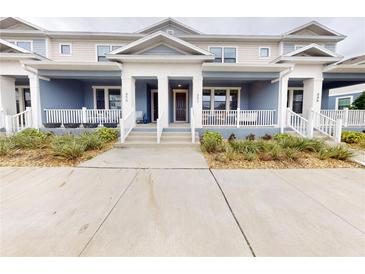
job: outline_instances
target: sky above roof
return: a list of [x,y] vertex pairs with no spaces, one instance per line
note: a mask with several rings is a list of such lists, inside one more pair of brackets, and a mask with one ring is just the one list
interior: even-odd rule
[[[365,17],[355,17],[351,18],[339,17],[326,17],[320,18],[298,17],[294,18],[288,17],[264,17],[260,18],[250,17],[243,17],[239,18],[235,17],[177,17],[175,19],[205,34],[230,34],[253,35],[280,35],[296,27],[314,20],[348,37],[338,44],[338,53],[346,57],[350,57],[365,54]],[[51,18],[41,17],[22,18],[47,30],[68,31],[126,32],[125,33],[135,32],[166,18],[148,17],[81,17],[77,18],[71,17],[53,17]]]

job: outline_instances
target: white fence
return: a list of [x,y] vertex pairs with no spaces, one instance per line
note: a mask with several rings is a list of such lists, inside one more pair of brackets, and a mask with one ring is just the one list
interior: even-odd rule
[[126,117],[120,119],[120,137],[121,143],[124,143],[126,138],[134,127],[135,125],[135,112],[133,108],[126,116]]
[[287,108],[286,117],[286,122],[287,126],[296,132],[300,135],[304,137],[312,138],[313,136],[313,127],[309,121],[300,115],[299,115],[291,110],[292,109]]
[[333,119],[325,115],[318,112],[312,110],[311,113],[311,119],[313,119],[313,127],[322,133],[330,137],[336,141],[336,142],[340,142],[341,140],[342,120],[343,119]]
[[190,117],[191,131],[192,143],[195,143],[195,119],[196,119],[195,115],[195,111],[193,107],[192,107],[190,111]]
[[228,126],[243,127],[247,127],[254,126],[252,127],[263,126],[272,126],[276,125],[276,110],[242,110],[239,109],[235,110],[202,110],[202,126]]
[[334,120],[341,119],[342,119],[344,128],[345,127],[352,126],[356,127],[357,126],[365,126],[365,110],[351,110],[345,109],[343,110],[321,110],[320,113]]
[[6,115],[4,110],[0,110],[0,129],[5,128],[5,119]]
[[122,115],[122,111],[119,109],[89,109],[83,108],[81,109],[45,109],[46,123],[53,124],[58,124],[56,123],[65,124],[86,124],[90,123],[95,124],[118,123]]

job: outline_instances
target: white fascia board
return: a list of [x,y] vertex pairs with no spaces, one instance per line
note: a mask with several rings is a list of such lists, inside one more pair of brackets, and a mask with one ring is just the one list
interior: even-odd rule
[[343,58],[341,57],[318,57],[298,56],[279,56],[279,57],[275,59],[270,63],[277,63],[281,62],[285,63],[306,64],[329,64],[337,62]]
[[53,69],[58,70],[56,69],[69,70],[99,70],[116,71],[120,71],[122,68],[121,64],[118,64],[111,62],[65,62],[45,61],[22,61],[22,64],[31,67],[35,69]]
[[325,72],[338,73],[365,73],[365,64],[360,65],[354,64],[344,65],[340,64],[338,65],[331,65],[324,67],[323,71]]
[[289,53],[283,56],[293,56],[299,53],[303,52],[312,48],[314,48],[322,52],[331,56],[332,57],[343,57],[325,48],[318,45],[318,44],[313,43],[306,46],[300,48]]
[[158,37],[161,36],[169,40],[173,41],[199,53],[203,55],[213,55],[210,52],[200,48],[192,44],[178,38],[174,36],[168,34],[162,31],[158,31],[158,32],[153,33],[133,42],[130,43],[125,46],[124,46],[109,53],[110,54],[119,54],[125,52],[125,51],[142,44],[150,40]]
[[214,63],[203,63],[202,67],[203,71],[227,71],[234,72],[232,71],[241,72],[281,72],[286,70],[295,66],[294,64],[248,64],[238,63],[234,64]]
[[40,57],[34,54],[30,53],[0,53],[0,59],[3,60],[27,60],[31,59],[42,60]]
[[172,55],[119,55],[111,54],[107,54],[106,57],[110,60],[116,60],[124,62],[150,62],[167,63],[171,62],[184,63],[201,62],[205,61],[214,60],[214,56],[196,55],[170,56]]
[[332,42],[338,42],[343,40],[347,37],[345,36],[325,36],[307,35],[287,35],[289,36],[285,36],[280,40],[285,41],[303,41],[301,42],[308,41],[313,41]]
[[315,25],[335,35],[336,36],[345,36],[331,29],[326,26],[323,25],[316,21],[311,21],[303,25],[297,27],[283,34],[284,36],[289,35],[292,33],[299,31],[308,27],[312,25]]
[[17,21],[21,23],[29,26],[37,30],[41,31],[45,31],[46,30],[42,28],[23,19],[18,17],[5,17],[0,19],[0,22],[6,20],[10,18]]

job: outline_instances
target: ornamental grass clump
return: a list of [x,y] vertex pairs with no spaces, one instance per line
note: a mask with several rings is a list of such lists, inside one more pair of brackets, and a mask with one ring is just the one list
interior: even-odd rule
[[9,139],[5,138],[4,139],[0,139],[0,156],[4,156],[8,155],[13,147],[13,145],[10,141]]
[[110,142],[116,140],[118,137],[118,130],[114,128],[108,128],[104,127],[96,130],[95,133],[100,139],[106,142]]
[[352,144],[356,144],[365,141],[365,134],[361,132],[353,131],[343,131],[341,135],[341,141],[347,143]]
[[81,138],[73,136],[74,135],[66,135],[62,136],[59,136],[54,138],[51,145],[52,153],[56,158],[67,160],[75,160],[83,156],[84,153],[86,149],[86,145],[81,140]]
[[92,133],[86,133],[88,132],[84,133],[80,136],[78,141],[85,145],[85,150],[98,150],[102,149],[105,145],[106,143],[100,136],[100,135]]
[[352,157],[353,153],[346,148],[347,147],[340,145],[336,145],[338,146],[324,148],[322,149],[318,152],[318,156],[321,160],[325,160],[331,158],[339,160],[346,160]]
[[47,146],[48,145],[51,138],[52,134],[42,132],[38,130],[34,129],[26,129],[17,133],[13,136],[9,138],[14,148],[23,149],[30,149],[43,148]]
[[220,152],[224,150],[225,146],[224,142],[223,137],[220,133],[216,132],[207,131],[203,134],[201,142],[202,146],[202,147],[205,151],[209,153],[213,153]]

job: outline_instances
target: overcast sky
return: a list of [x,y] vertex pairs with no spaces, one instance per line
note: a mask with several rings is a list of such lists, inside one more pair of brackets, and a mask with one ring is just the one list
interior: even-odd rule
[[[218,17],[212,18],[206,17],[202,18],[192,17],[179,17],[174,19],[176,19],[189,26],[190,26],[203,33],[212,34],[250,34],[259,35],[264,34],[279,35],[289,30],[312,20],[315,20],[342,34],[347,35],[346,39],[338,44],[338,52],[346,57],[350,57],[362,54],[365,54],[365,17],[359,18],[330,17],[320,18],[299,17],[295,18],[286,17],[282,18],[278,17],[270,18],[269,17],[257,18],[252,17],[248,18]],[[116,32],[133,32],[164,19],[165,18],[141,17],[130,17],[126,18],[106,17],[87,17],[73,18],[69,17],[59,18],[34,18],[24,18],[24,19],[48,30],[54,30],[67,31],[71,30],[78,31],[93,31]]]

